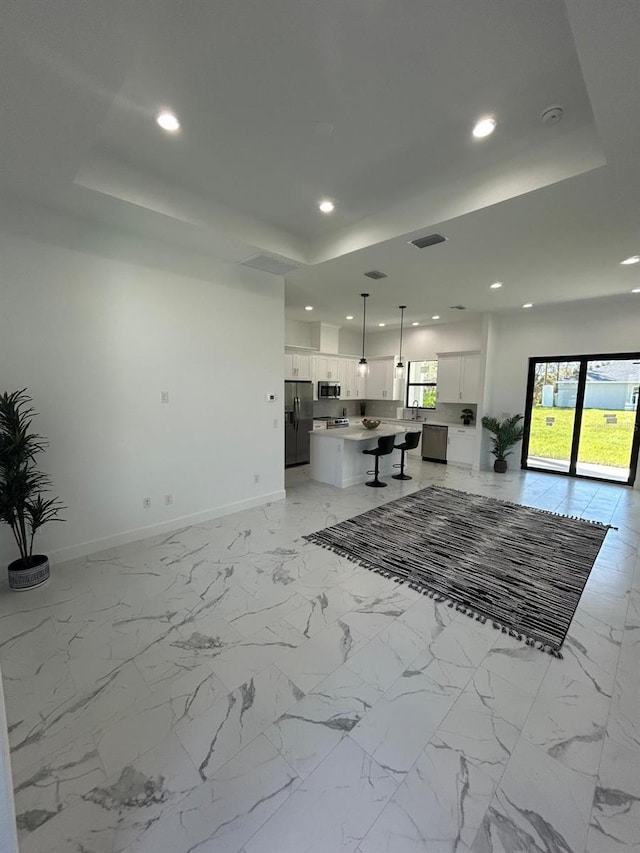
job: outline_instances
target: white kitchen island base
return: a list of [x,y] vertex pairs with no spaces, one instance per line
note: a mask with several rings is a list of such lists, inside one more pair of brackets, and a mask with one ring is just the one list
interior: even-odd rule
[[[388,435],[398,435],[397,443],[402,443],[406,428],[385,424],[374,430],[352,427],[340,429],[327,429],[313,431],[310,436],[310,478],[342,489],[374,478],[366,472],[374,469],[375,457],[363,454],[363,450],[377,447],[379,438]],[[391,454],[379,457],[379,469],[381,478],[393,474],[393,464],[400,462],[400,451],[394,450]]]

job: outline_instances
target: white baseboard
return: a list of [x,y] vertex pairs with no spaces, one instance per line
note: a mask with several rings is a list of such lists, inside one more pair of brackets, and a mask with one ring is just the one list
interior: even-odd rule
[[175,518],[161,522],[111,535],[106,537],[86,542],[49,552],[49,556],[52,563],[59,563],[144,539],[157,535],[168,533],[186,526],[190,526],[238,512],[244,510],[285,499],[286,494],[285,490],[279,490],[274,492],[216,507],[200,512]]

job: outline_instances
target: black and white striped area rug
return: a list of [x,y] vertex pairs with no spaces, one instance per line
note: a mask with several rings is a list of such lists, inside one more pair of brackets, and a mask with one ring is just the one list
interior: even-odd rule
[[412,588],[446,602],[482,622],[492,621],[494,626],[558,657],[585,584],[610,526],[559,515],[477,495],[432,486],[305,537],[311,541],[375,571],[407,583]]

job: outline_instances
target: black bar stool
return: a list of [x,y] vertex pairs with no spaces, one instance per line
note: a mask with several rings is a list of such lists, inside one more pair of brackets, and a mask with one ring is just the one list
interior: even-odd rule
[[394,465],[395,468],[400,467],[400,473],[391,476],[395,479],[402,480],[410,480],[412,477],[404,473],[405,457],[406,451],[414,449],[418,446],[420,439],[421,432],[408,432],[405,436],[405,441],[400,444],[395,445],[395,449],[401,450],[401,462]]
[[378,447],[371,449],[361,451],[365,454],[375,456],[375,467],[374,471],[367,471],[367,474],[374,474],[374,480],[366,482],[366,485],[372,487],[386,487],[388,484],[379,480],[379,460],[380,456],[392,454],[394,447],[395,435],[383,436],[378,439]]

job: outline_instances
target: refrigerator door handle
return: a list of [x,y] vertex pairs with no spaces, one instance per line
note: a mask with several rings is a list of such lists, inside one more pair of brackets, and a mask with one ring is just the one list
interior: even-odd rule
[[300,399],[296,396],[294,399],[294,422],[296,431],[298,430],[300,418]]

